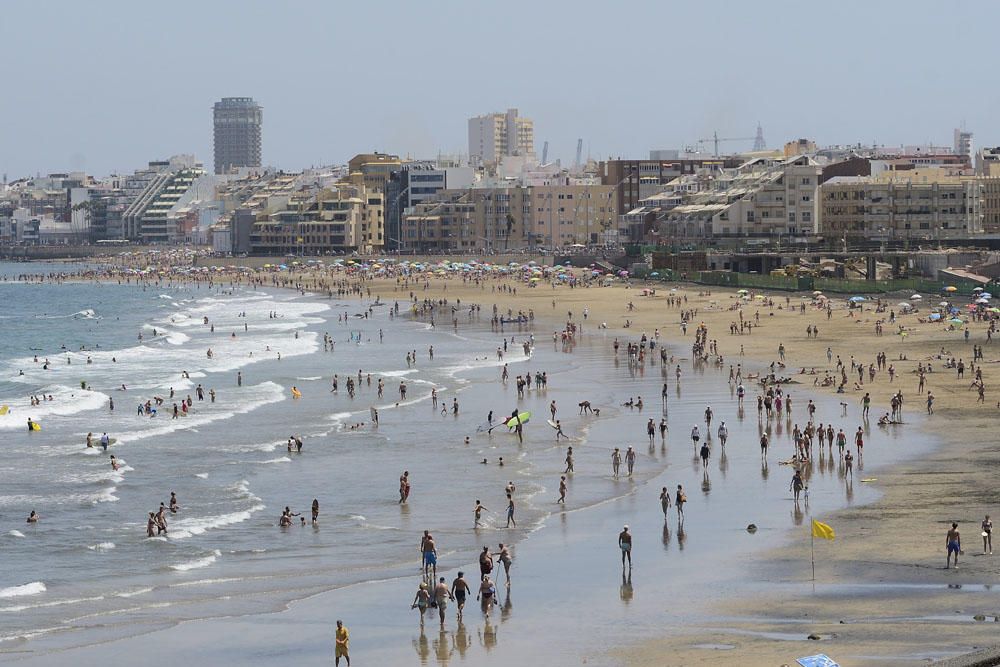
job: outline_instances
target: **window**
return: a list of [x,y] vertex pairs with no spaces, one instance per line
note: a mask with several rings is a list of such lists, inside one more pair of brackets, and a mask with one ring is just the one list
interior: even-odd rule
[[801,199],[804,202],[810,202],[811,200],[811,196],[809,195],[803,195]]
[[811,185],[811,178],[807,177],[803,177],[801,180],[801,184],[804,185]]
[[794,212],[789,212],[788,215],[788,221],[791,222],[795,222],[796,216]]
[[803,212],[802,215],[802,221],[805,222],[811,222],[811,212]]

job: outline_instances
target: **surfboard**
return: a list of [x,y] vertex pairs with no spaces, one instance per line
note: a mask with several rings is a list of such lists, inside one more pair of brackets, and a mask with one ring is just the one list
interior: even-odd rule
[[526,424],[530,420],[531,414],[530,412],[523,412],[518,414],[517,418],[513,417],[509,418],[505,423],[506,426],[511,429],[515,428],[519,420],[521,424]]
[[291,393],[293,398],[301,398],[302,395],[301,392],[295,389],[292,389]]
[[0,416],[5,415],[7,414],[9,410],[9,406],[7,405],[4,405],[0,406]]
[[554,429],[558,429],[559,425],[553,420],[547,420],[547,424]]
[[865,483],[875,482],[879,480],[876,478],[864,478],[859,481]]
[[37,422],[32,422],[31,427],[32,431],[40,431],[41,429],[41,425]]

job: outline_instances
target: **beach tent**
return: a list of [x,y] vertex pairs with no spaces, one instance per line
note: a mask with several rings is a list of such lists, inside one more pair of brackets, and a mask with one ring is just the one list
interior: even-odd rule
[[940,320],[942,316],[940,313],[933,313],[928,316],[928,320],[933,322],[936,321]]

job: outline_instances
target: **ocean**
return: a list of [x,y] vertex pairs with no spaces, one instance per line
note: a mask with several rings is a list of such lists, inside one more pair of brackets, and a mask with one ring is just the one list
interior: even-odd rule
[[[5,556],[0,578],[0,649],[42,651],[89,645],[178,625],[182,621],[270,612],[321,592],[418,577],[420,535],[427,529],[435,535],[442,571],[471,566],[481,545],[520,544],[559,516],[565,531],[567,509],[554,504],[567,446],[575,447],[570,511],[586,522],[587,512],[618,503],[617,514],[659,516],[658,489],[684,483],[696,525],[726,526],[708,538],[688,540],[684,567],[684,536],[657,535],[674,566],[692,582],[736,580],[748,550],[740,527],[754,521],[774,536],[749,550],[772,546],[806,518],[785,496],[792,471],[776,462],[791,455],[790,422],[776,421],[769,466],[761,466],[753,387],[741,416],[721,368],[691,364],[689,350],[670,349],[685,373],[680,387],[654,353],[639,367],[610,352],[616,334],[586,326],[576,345],[566,346],[539,323],[506,327],[503,337],[489,328],[489,296],[483,292],[481,318],[457,306],[458,327],[410,318],[408,295],[400,292],[399,317],[387,316],[394,303],[227,285],[26,284],[0,280],[0,404],[10,408],[0,419],[0,546]],[[828,510],[874,497],[874,491],[847,481],[830,458],[809,480],[812,504]],[[704,469],[688,437],[692,423],[702,424],[706,404],[729,426],[731,443]],[[499,419],[515,409],[533,412],[522,444],[505,430],[481,431],[490,411]],[[146,538],[146,520],[175,491],[180,504],[165,536]],[[610,476],[610,448],[631,446],[639,452],[635,476],[627,479]],[[896,433],[876,432],[865,463],[872,467],[894,460]],[[512,379],[526,371],[547,373],[547,386],[518,399]],[[516,484],[517,529],[505,528],[506,484]],[[645,420],[668,417],[668,439],[647,441]],[[821,422],[841,415],[836,396],[816,396]],[[406,612],[390,620],[380,610],[367,616],[394,629],[416,623]],[[553,400],[569,440],[558,441],[546,421]],[[407,469],[413,486],[408,504],[398,504],[398,477]],[[277,526],[285,506],[307,518],[306,525]],[[488,508],[483,528],[473,530],[473,507],[478,499]],[[189,415],[172,419],[172,404],[192,396]],[[137,414],[139,404],[164,399],[155,416]],[[578,415],[582,399],[602,409],[600,417]],[[25,272],[26,264],[0,265],[0,278]],[[317,527],[307,521],[313,498],[321,504]],[[851,405],[852,418],[834,420],[852,434],[858,409]],[[103,432],[116,440],[106,454],[97,443]],[[304,442],[301,453],[285,449],[293,434]],[[621,405],[637,395],[644,399],[643,411]],[[804,425],[805,387],[794,420]],[[353,399],[346,389],[348,375],[359,385]],[[42,517],[37,524],[24,523],[31,509]],[[502,365],[509,364],[510,382],[500,383]],[[40,431],[28,432],[28,417],[42,425]],[[659,398],[663,381],[669,382],[668,399]],[[383,398],[376,395],[379,378],[386,384]],[[30,396],[52,396],[33,407]],[[383,650],[391,659],[391,631]],[[50,269],[30,264],[32,274]],[[340,390],[330,391],[336,373]],[[90,432],[96,447],[84,446]]]

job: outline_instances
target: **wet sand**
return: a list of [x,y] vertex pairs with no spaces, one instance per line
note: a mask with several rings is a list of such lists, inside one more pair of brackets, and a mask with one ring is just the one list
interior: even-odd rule
[[[705,321],[729,364],[743,347],[749,368],[759,367],[776,356],[778,342],[786,344],[789,366],[826,368],[826,345],[846,360],[852,351],[867,364],[883,348],[898,371],[906,398],[907,425],[894,428],[903,447],[909,438],[941,443],[930,455],[926,444],[913,449],[922,456],[877,472],[878,481],[857,492],[867,504],[822,517],[837,529],[837,541],[817,545],[817,583],[809,582],[809,542],[776,525],[778,549],[747,548],[744,571],[712,571],[712,530],[688,542],[686,559],[644,565],[638,536],[633,585],[621,581],[613,540],[623,516],[629,516],[636,536],[664,532],[656,501],[627,497],[590,510],[551,517],[547,526],[524,542],[517,555],[511,614],[487,625],[476,609],[466,627],[468,647],[450,619],[448,636],[441,637],[430,618],[422,639],[414,617],[408,619],[414,659],[442,662],[467,652],[473,664],[545,657],[548,661],[599,664],[721,664],[738,656],[741,664],[780,664],[822,650],[846,664],[905,664],[988,645],[997,627],[970,618],[1000,606],[993,592],[973,584],[992,584],[995,570],[989,557],[976,557],[979,521],[995,501],[992,444],[983,434],[997,418],[996,403],[975,406],[975,394],[936,361],[929,385],[938,397],[934,417],[917,421],[922,408],[911,369],[944,346],[971,355],[958,333],[903,318],[921,329],[906,338],[873,335],[874,315],[864,314],[860,325],[837,310],[831,320],[817,312],[761,311],[763,327],[750,336],[729,336],[731,292],[697,297],[698,289],[681,288],[699,312],[692,322]],[[410,602],[414,581],[406,580],[343,589],[296,603],[282,614],[190,623],[137,639],[44,658],[30,664],[56,664],[70,654],[84,664],[119,664],[134,651],[229,663],[237,652],[241,663],[294,660],[302,665],[329,659],[333,619],[342,615],[354,631],[356,655],[365,655],[366,665],[400,658],[398,608]],[[657,327],[684,354],[689,354],[694,326],[681,336],[677,308],[664,308],[662,287],[652,300],[618,288],[520,290],[514,297],[448,281],[445,295],[438,281],[419,295],[532,308],[541,317],[557,311],[591,309],[584,335],[606,320],[609,335],[633,340]],[[945,524],[960,520],[967,554],[959,571],[943,571]],[[662,627],[686,605],[704,610],[674,628]],[[872,388],[874,401],[885,403],[892,388],[882,373]],[[858,392],[840,397],[830,394],[828,401],[846,400],[857,413]],[[724,393],[725,373],[714,370],[713,386]],[[820,337],[806,340],[805,325],[820,325]],[[389,300],[402,296],[389,284],[378,290]],[[684,423],[671,422],[673,439],[686,432]],[[982,325],[973,325],[973,343],[983,343]],[[987,389],[998,370],[984,366]],[[743,584],[733,599],[730,578]],[[813,643],[804,638],[812,631],[824,638]],[[634,323],[629,330],[617,330],[627,317]],[[553,643],[551,636],[581,637]],[[915,426],[931,438],[907,432]],[[663,632],[667,637],[636,642]],[[736,519],[725,530],[740,530]],[[638,310],[624,309],[631,298]],[[908,362],[893,359],[902,351]],[[753,391],[748,385],[748,412]]]

